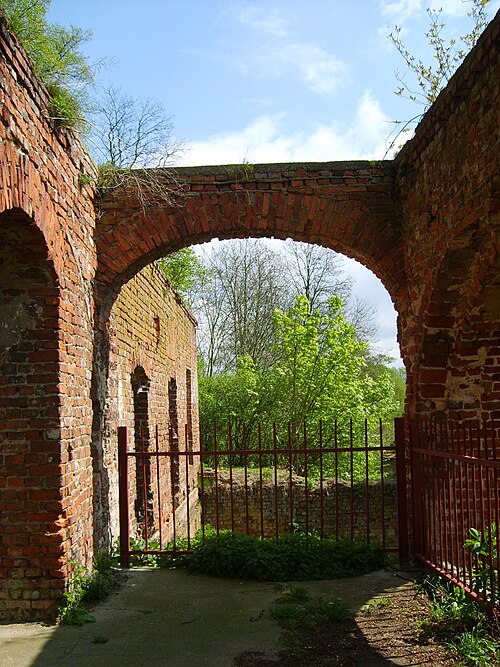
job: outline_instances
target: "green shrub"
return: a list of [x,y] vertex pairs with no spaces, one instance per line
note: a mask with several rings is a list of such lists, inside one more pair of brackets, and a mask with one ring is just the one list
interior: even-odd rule
[[192,554],[181,558],[181,564],[187,566],[190,571],[216,576],[265,581],[276,581],[332,579],[361,575],[383,567],[386,562],[385,556],[378,547],[348,540],[321,539],[313,534],[295,533],[274,538],[257,538],[224,530],[217,534],[213,531],[206,531],[204,540],[196,541]]

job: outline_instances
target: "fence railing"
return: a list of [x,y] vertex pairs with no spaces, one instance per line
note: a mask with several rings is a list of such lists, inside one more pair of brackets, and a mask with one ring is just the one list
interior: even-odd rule
[[500,606],[500,545],[499,532],[500,498],[500,470],[499,423],[438,423],[412,421],[410,425],[411,459],[415,552],[417,560],[464,588],[472,596],[486,601],[495,606]]
[[[379,543],[385,551],[399,551],[401,560],[408,561],[408,538],[403,425],[396,423],[396,429],[365,423],[358,429],[349,421],[347,428],[342,432],[336,424],[325,425],[320,422],[313,431],[303,424],[295,428],[290,424],[280,433],[276,426],[253,425],[252,431],[243,425],[221,429],[214,426],[199,436],[204,448],[194,450],[186,429],[185,438],[177,438],[175,448],[167,434],[163,439],[155,428],[154,437],[134,438],[134,450],[129,449],[127,428],[121,426],[118,431],[120,496],[120,539],[122,564],[127,567],[132,553],[179,553],[191,551],[195,532],[204,537],[205,527],[210,524],[217,531],[225,529],[262,537],[272,537],[298,530],[315,533],[321,538],[347,538]],[[135,540],[131,549],[131,534],[140,541]]]

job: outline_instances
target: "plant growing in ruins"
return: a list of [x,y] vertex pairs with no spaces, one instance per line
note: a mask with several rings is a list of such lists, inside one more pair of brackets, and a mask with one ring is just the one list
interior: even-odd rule
[[94,80],[94,67],[81,51],[81,46],[92,37],[91,31],[72,26],[68,29],[57,24],[51,24],[45,19],[52,0],[3,0],[2,6],[6,14],[9,28],[17,37],[25,49],[33,64],[34,70],[42,82],[46,84],[51,98],[50,117],[56,126],[84,127],[85,123],[85,114],[89,107],[89,97],[88,92]]
[[182,189],[171,166],[173,162],[183,151],[183,142],[172,138],[172,121],[160,103],[152,99],[138,100],[113,87],[107,87],[96,104],[93,116],[93,130],[89,139],[99,165],[97,188],[98,194],[98,202],[109,193],[115,191],[130,191],[136,195],[144,211],[154,204],[179,204]]
[[426,8],[430,23],[425,36],[432,55],[432,62],[426,62],[411,51],[403,40],[402,27],[396,25],[388,36],[389,41],[393,44],[405,62],[407,72],[411,75],[413,82],[408,82],[404,73],[396,72],[398,84],[395,94],[423,106],[423,111],[408,121],[394,121],[395,127],[400,128],[395,138],[390,144],[388,151],[393,149],[402,132],[410,131],[434,102],[441,91],[447,84],[467,54],[474,46],[487,23],[487,6],[491,0],[470,0],[472,5],[468,15],[472,22],[470,31],[461,36],[446,38],[445,33],[446,25],[443,20],[443,8]]

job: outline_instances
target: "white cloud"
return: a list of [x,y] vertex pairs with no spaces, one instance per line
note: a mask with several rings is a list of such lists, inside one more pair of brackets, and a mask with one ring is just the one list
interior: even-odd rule
[[335,122],[330,124],[316,123],[307,131],[298,131],[287,133],[283,131],[284,114],[261,115],[242,129],[230,132],[213,135],[204,140],[190,144],[182,160],[182,165],[199,165],[240,163],[245,159],[253,163],[311,161],[326,161],[352,159],[375,159],[384,157],[386,149],[384,138],[388,135],[391,127],[378,102],[368,90],[364,92],[351,123],[348,127]]
[[[280,10],[253,5],[248,7],[236,7],[236,19],[245,28],[249,29],[252,35],[250,46],[244,46],[248,43],[243,39],[233,60],[233,65],[246,75],[256,77],[279,77],[292,75],[296,76],[316,94],[333,94],[345,81],[347,73],[347,66],[341,59],[317,44],[297,39],[291,29],[293,21],[289,16]],[[225,13],[235,16],[235,9],[233,8]]]
[[385,17],[396,23],[401,23],[420,12],[422,8],[422,0],[382,0],[380,5],[382,14]]
[[289,33],[288,28],[290,24],[290,20],[286,18],[279,10],[273,9],[267,9],[256,6],[252,6],[241,9],[238,17],[241,24],[250,27],[255,30],[280,38],[286,37]]

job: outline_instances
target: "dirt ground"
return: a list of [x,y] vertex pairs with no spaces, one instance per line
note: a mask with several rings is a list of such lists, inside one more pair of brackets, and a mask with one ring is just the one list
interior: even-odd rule
[[445,667],[459,664],[457,657],[440,645],[426,640],[418,628],[418,621],[425,617],[429,602],[421,595],[416,594],[413,582],[408,581],[403,584],[374,597],[354,615],[344,620],[323,622],[313,630],[306,633],[306,650],[297,656],[285,648],[273,656],[257,651],[247,651],[237,657],[234,664],[238,667],[324,667],[328,666],[351,667],[379,667],[392,665]]

